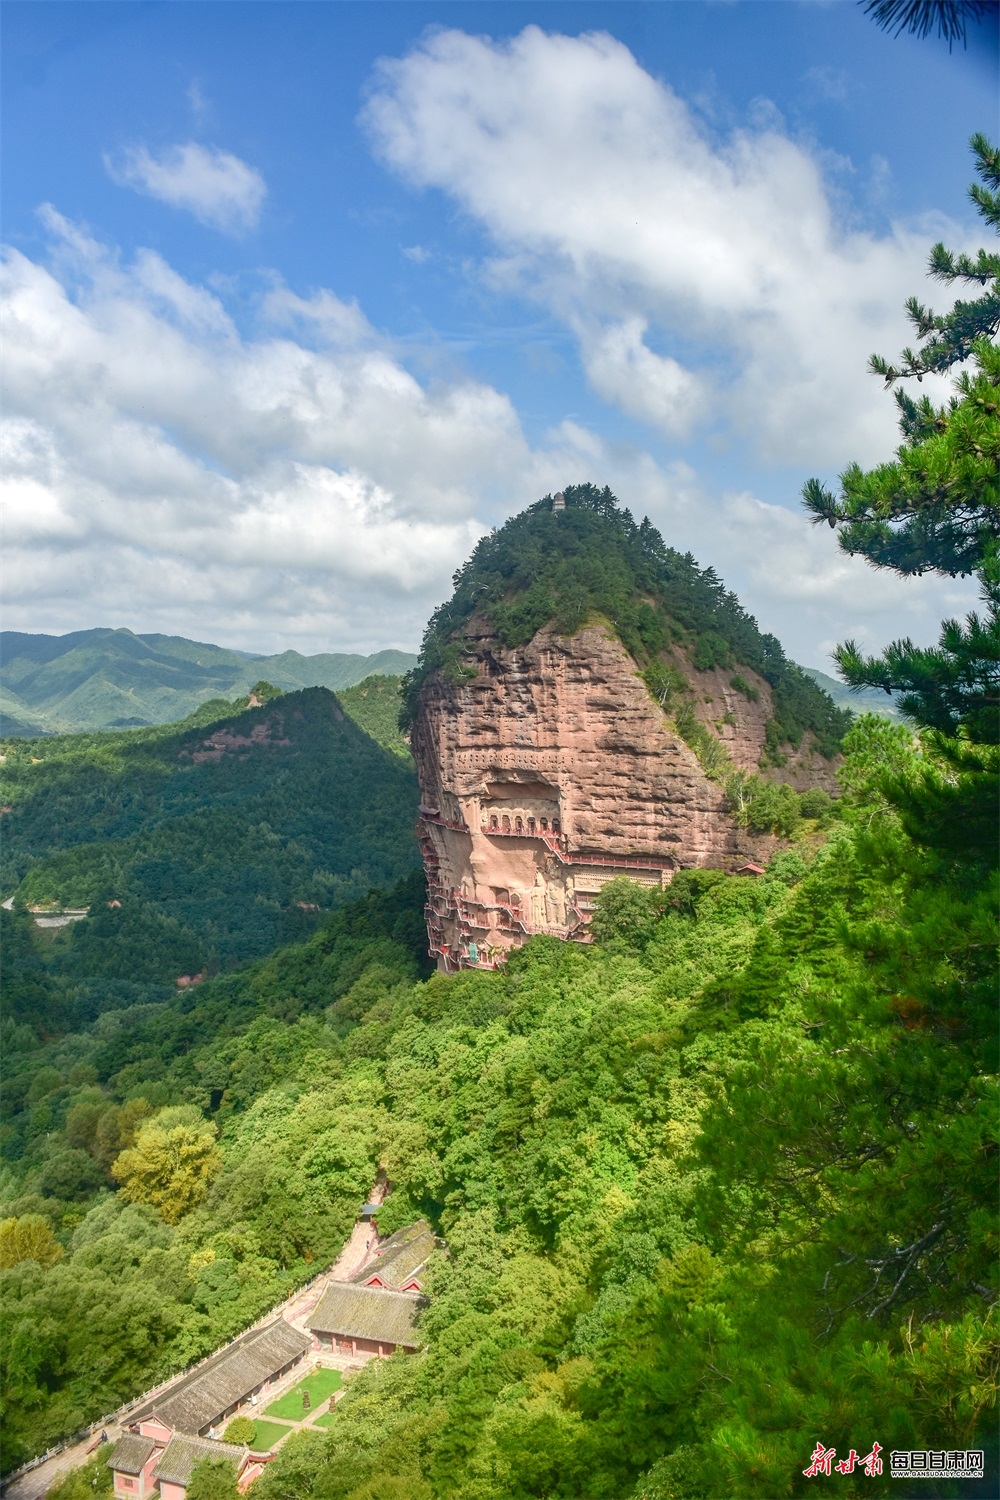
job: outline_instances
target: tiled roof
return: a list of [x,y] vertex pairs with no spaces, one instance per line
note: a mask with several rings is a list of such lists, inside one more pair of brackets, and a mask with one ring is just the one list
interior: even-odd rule
[[395,1250],[422,1235],[430,1232],[430,1227],[425,1219],[420,1219],[399,1229],[380,1242],[375,1253],[380,1256]]
[[422,1221],[418,1233],[409,1239],[393,1244],[391,1237],[379,1251],[377,1257],[349,1278],[352,1283],[363,1284],[376,1274],[385,1284],[394,1288],[400,1288],[425,1265],[436,1244],[435,1236]]
[[175,1436],[168,1443],[153,1473],[152,1478],[186,1486],[190,1479],[192,1470],[197,1463],[206,1459],[226,1459],[238,1471],[250,1451],[246,1447],[197,1437]]
[[118,1440],[107,1461],[107,1467],[129,1475],[139,1475],[154,1449],[155,1445],[152,1440],[141,1436],[128,1434]]
[[235,1345],[198,1369],[130,1418],[135,1423],[153,1412],[175,1431],[196,1434],[217,1420],[232,1406],[297,1357],[311,1347],[311,1339],[281,1318],[244,1337]]
[[414,1294],[368,1288],[347,1283],[331,1282],[307,1324],[312,1330],[414,1348],[420,1347],[420,1339],[415,1327],[417,1316],[426,1300]]

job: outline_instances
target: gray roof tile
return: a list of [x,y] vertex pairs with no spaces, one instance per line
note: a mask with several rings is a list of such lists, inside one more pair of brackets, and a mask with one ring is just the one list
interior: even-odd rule
[[377,1273],[389,1287],[400,1288],[425,1265],[437,1243],[431,1230],[424,1224],[418,1234],[394,1244],[390,1240],[385,1243],[390,1248],[381,1248],[376,1258],[348,1278],[353,1283],[362,1284]]
[[311,1347],[311,1338],[279,1319],[245,1336],[234,1346],[197,1369],[161,1396],[156,1397],[129,1420],[136,1422],[153,1412],[175,1431],[195,1434],[216,1421],[230,1408],[282,1368]]
[[229,1461],[237,1471],[250,1452],[247,1447],[190,1436],[175,1436],[168,1443],[153,1473],[153,1478],[186,1486],[195,1465],[205,1459],[224,1459]]
[[308,1321],[308,1325],[312,1330],[414,1348],[420,1347],[421,1340],[415,1326],[417,1317],[427,1300],[418,1295],[358,1286],[348,1283],[331,1282]]
[[376,1253],[380,1255],[393,1251],[422,1235],[431,1232],[428,1222],[424,1219],[420,1219],[400,1228],[379,1242]]
[[155,1445],[152,1440],[138,1435],[126,1434],[115,1444],[107,1461],[108,1467],[128,1475],[139,1475],[154,1449]]

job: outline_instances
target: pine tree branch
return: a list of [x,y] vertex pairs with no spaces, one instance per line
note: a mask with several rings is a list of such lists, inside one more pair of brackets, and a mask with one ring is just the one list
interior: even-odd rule
[[872,17],[881,28],[897,37],[906,32],[921,38],[927,37],[937,27],[938,36],[948,41],[950,51],[955,41],[961,41],[965,48],[969,22],[981,22],[990,11],[988,0],[862,0],[866,14]]
[[983,133],[977,132],[971,137],[970,146],[976,158],[976,171],[993,189],[1000,189],[1000,148],[994,147]]

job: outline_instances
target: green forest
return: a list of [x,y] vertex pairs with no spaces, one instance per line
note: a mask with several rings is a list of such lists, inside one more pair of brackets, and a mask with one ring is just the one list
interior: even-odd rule
[[[420,1354],[373,1362],[351,1379],[326,1428],[290,1438],[254,1486],[258,1500],[766,1500],[815,1492],[809,1461],[820,1444],[841,1461],[825,1484],[841,1495],[976,1493],[943,1480],[906,1486],[873,1461],[895,1449],[985,1449],[984,1495],[997,1493],[997,809],[1000,786],[999,255],[955,256],[935,246],[931,273],[969,292],[952,316],[909,305],[921,349],[875,368],[886,382],[970,361],[946,406],[900,399],[901,447],[877,471],[845,470],[837,493],[812,479],[803,500],[842,548],[894,573],[974,573],[983,609],[943,623],[937,647],[896,640],[877,658],[846,641],[837,655],[847,681],[896,693],[906,721],[834,718],[713,579],[659,547],[603,490],[581,485],[562,516],[537,506],[477,550],[482,594],[460,572],[455,602],[434,616],[408,703],[426,671],[462,671],[461,624],[481,607],[511,641],[553,617],[565,628],[596,610],[649,665],[671,639],[760,670],[774,688],[783,733],[827,730],[842,748],[837,801],[802,802],[762,876],[686,869],[654,892],[619,878],[602,889],[587,946],[536,936],[498,972],[431,973],[409,822],[416,781],[378,693],[360,699],[383,748],[324,691],[274,697],[233,717],[76,747],[54,741],[10,761],[11,871],[19,892],[53,890],[62,859],[94,915],[47,948],[21,898],[2,917],[7,1008],[0,1183],[0,1366],[5,1470],[215,1347],[336,1256],[380,1167],[394,1186],[378,1221],[383,1234],[424,1214],[448,1246],[432,1259]],[[340,874],[327,910],[256,958],[246,947],[195,986],[146,989],[124,967],[143,950],[121,935],[106,938],[108,977],[71,968],[80,937],[130,907],[82,882],[92,869],[143,885],[139,853],[112,869],[101,853],[201,815],[240,851],[248,812],[303,849],[335,805],[343,855],[368,830],[371,870]],[[622,536],[598,577],[592,550],[519,546],[568,519],[572,536]],[[976,204],[1000,230],[1000,154],[978,137]],[[236,748],[195,763],[220,724]],[[84,1500],[97,1467],[68,1481],[63,1500]],[[228,872],[229,844],[205,844],[206,857]]]
[[[427,975],[418,878],[344,908],[308,941],[136,1013],[110,1014],[27,1055],[8,1079],[4,1150],[4,1366],[6,1466],[210,1348],[335,1254],[380,1163],[396,1184],[382,1230],[423,1212],[447,1239],[423,1322],[427,1355],[372,1366],[352,1382],[330,1429],[283,1450],[259,1485],[276,1496],[767,1496],[806,1492],[801,1473],[818,1438],[839,1448],[971,1445],[991,1429],[993,1237],[994,897],[983,825],[982,772],[918,747],[907,729],[867,717],[850,730],[838,819],[817,851],[808,839],[782,852],[761,879],[689,871],[654,898],[623,880],[604,888],[591,948],[535,939],[500,974]],[[187,1141],[186,1168],[163,1174],[171,1139]],[[980,848],[979,860],[956,857],[957,827]],[[877,1480],[843,1480],[844,1494],[879,1490]]]
[[293,650],[266,657],[175,636],[135,633],[126,629],[96,628],[58,636],[0,631],[0,737],[31,737],[56,733],[76,733],[115,728],[145,727],[181,720],[212,700],[236,698],[247,693],[255,681],[264,678],[285,691],[321,686],[340,691],[375,673],[399,673],[411,668],[415,657],[402,651],[384,650],[369,656],[339,653],[304,656]]
[[[416,776],[392,719],[398,708],[398,678],[371,678],[339,699],[323,687],[285,695],[258,683],[259,707],[214,701],[182,724],[147,730],[6,741],[0,776],[0,800],[4,806],[0,885],[18,913],[29,906],[90,909],[88,920],[46,933],[46,950],[11,936],[4,961],[9,983],[24,970],[24,990],[8,993],[4,1022],[46,1028],[114,1006],[160,1001],[176,978],[234,968],[314,930],[330,909],[400,877],[419,862],[413,831],[417,801]],[[27,931],[31,918],[21,917],[13,927]]]

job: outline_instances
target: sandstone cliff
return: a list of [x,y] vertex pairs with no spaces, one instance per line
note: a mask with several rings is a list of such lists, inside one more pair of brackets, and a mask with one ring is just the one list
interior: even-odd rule
[[[719,739],[735,766],[749,772],[757,772],[765,757],[768,724],[774,717],[773,692],[765,679],[748,667],[697,670],[683,647],[675,645],[670,652],[691,687],[695,714]],[[807,730],[797,748],[787,743],[779,746],[784,764],[768,766],[767,779],[788,783],[798,792],[817,785],[832,794],[838,793],[837,772],[842,757],[826,758],[818,751],[814,734]],[[742,678],[753,696],[731,685]]]
[[[432,950],[443,968],[491,965],[536,932],[584,941],[595,896],[606,880],[623,873],[646,884],[666,884],[676,869],[703,866],[735,868],[775,841],[749,838],[730,818],[722,786],[711,780],[654,700],[628,652],[609,628],[590,624],[568,638],[546,625],[522,648],[504,648],[486,623],[472,620],[464,631],[466,677],[457,682],[436,671],[423,682],[411,740],[422,791],[419,833],[429,885],[428,924]],[[706,673],[692,674],[703,688],[701,711],[718,712],[730,754],[737,765],[754,770],[764,748],[768,688],[755,674],[756,703]]]
[[[678,869],[706,866],[731,870],[764,860],[777,842],[770,834],[751,838],[732,820],[722,783],[739,771],[789,782],[793,787],[834,786],[837,752],[849,719],[787,656],[776,637],[763,632],[713,570],[667,546],[647,517],[638,523],[607,488],[582,483],[536,502],[481,540],[455,579],[455,590],[430,619],[417,669],[404,688],[422,797],[419,831],[430,890],[429,939],[442,967],[493,964],[534,932],[585,941],[596,895],[607,880],[622,873],[648,885],[666,885]],[[758,780],[739,789],[744,815],[758,827],[787,827],[788,795],[765,794]]]

